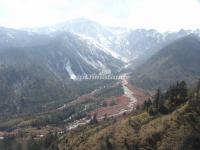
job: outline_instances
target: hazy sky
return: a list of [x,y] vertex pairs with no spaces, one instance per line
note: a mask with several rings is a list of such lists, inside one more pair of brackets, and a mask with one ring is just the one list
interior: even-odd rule
[[68,20],[73,18],[82,17],[88,18],[96,21],[105,25],[114,26],[124,26],[134,28],[154,28],[158,30],[163,31],[167,30],[170,31],[177,30],[181,28],[189,29],[193,29],[200,28],[200,0],[0,0],[0,26],[13,27],[13,28],[30,27],[34,27],[50,25]]

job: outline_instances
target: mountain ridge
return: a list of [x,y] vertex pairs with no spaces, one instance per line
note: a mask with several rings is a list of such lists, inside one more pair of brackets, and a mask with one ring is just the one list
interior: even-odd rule
[[154,55],[142,65],[136,69],[136,72],[132,74],[132,80],[133,84],[136,84],[145,88],[144,84],[148,88],[154,88],[154,89],[159,87],[163,88],[167,86],[171,83],[178,80],[185,80],[189,82],[190,83],[192,83],[197,80],[200,76],[200,70],[198,69],[198,65],[200,65],[199,56],[200,47],[200,43],[199,38],[195,35],[189,35],[185,37],[184,37],[173,42],[163,48],[157,53]]

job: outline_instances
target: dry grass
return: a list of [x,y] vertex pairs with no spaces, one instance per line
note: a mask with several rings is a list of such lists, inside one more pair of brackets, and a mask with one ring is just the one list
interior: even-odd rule
[[[192,132],[193,128],[191,126],[191,122],[187,122],[188,112],[187,110],[188,106],[186,103],[185,105],[181,107],[177,110],[171,114],[167,115],[156,116],[152,117],[147,113],[145,112],[135,116],[130,116],[113,123],[107,124],[104,122],[100,123],[96,126],[92,127],[88,127],[82,132],[78,131],[74,131],[65,137],[61,142],[61,146],[63,150],[71,148],[72,150],[77,149],[84,150],[82,149],[99,150],[113,149],[115,150],[138,149],[147,149],[172,150],[176,150],[180,149],[183,143]],[[194,117],[199,118],[197,115]]]

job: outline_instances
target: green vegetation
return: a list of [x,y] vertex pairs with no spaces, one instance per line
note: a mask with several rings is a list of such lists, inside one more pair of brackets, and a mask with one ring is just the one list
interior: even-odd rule
[[[132,149],[136,150],[145,149],[156,149],[161,150],[165,149],[174,150],[197,150],[200,146],[199,142],[200,140],[200,104],[199,93],[200,95],[199,81],[195,88],[188,89],[186,83],[183,81],[170,86],[170,88],[163,93],[159,88],[156,92],[154,97],[150,100],[145,101],[142,107],[132,114],[117,119],[113,118],[107,118],[101,121],[98,121],[95,114],[91,117],[91,121],[89,125],[78,128],[74,131],[70,131],[61,136],[57,134],[59,132],[49,132],[43,137],[39,137],[35,135],[27,136],[24,132],[20,132],[15,136],[7,136],[2,140],[0,142],[0,148],[3,150],[55,150],[74,150],[72,149],[81,150],[87,149],[96,150],[128,150]],[[15,122],[19,122],[22,120],[15,120]]]
[[103,98],[108,98],[112,96],[119,96],[123,94],[123,89],[121,85],[119,85],[115,87],[110,87],[102,89],[102,90],[94,96],[98,97]]
[[55,133],[49,132],[46,136],[42,137],[32,136],[27,137],[23,136],[14,137],[16,136],[7,136],[2,140],[0,142],[0,149],[3,150],[48,150],[59,150],[58,147],[58,135]]
[[[0,123],[0,130],[3,131],[11,131],[15,129],[22,128],[32,127],[37,128],[46,127],[44,126],[51,125],[58,126],[65,125],[70,122],[72,122],[75,120],[77,120],[87,116],[89,111],[91,111],[97,108],[98,107],[100,107],[100,104],[97,104],[97,102],[93,100],[88,100],[87,102],[69,107],[61,110],[55,110],[51,112],[46,112],[36,115],[28,116],[24,117],[20,117],[13,119],[7,119]],[[86,110],[85,108],[86,104],[88,106]]]
[[[51,78],[45,77],[46,78],[38,77],[38,80],[34,80],[24,81],[26,85],[19,85],[18,90],[13,89],[13,85],[8,86],[8,82],[0,84],[0,90],[6,92],[1,92],[0,95],[0,123],[5,121],[3,120],[9,117],[16,118],[16,116],[22,116],[26,115],[28,116],[47,111],[57,108],[61,106],[65,103],[67,103],[75,99],[81,95],[92,92],[93,90],[103,86],[109,85],[113,83],[113,81],[82,81],[76,82],[68,80],[63,83],[58,82]],[[1,69],[0,71],[0,82],[6,81],[7,79],[1,79]],[[9,76],[10,75],[4,75]],[[16,92],[13,91],[18,91]]]
[[185,102],[192,97],[188,97],[188,92],[187,85],[184,80],[180,82],[177,82],[177,83],[171,86],[170,87],[166,92],[162,93],[160,89],[157,90],[155,95],[152,100],[148,99],[150,100],[145,101],[142,108],[145,110],[146,110],[150,113],[148,114],[154,115],[159,113],[164,114],[166,114],[173,111],[179,106]]
[[[153,99],[146,101],[142,111],[139,115],[131,115],[128,117],[122,118],[115,122],[109,121],[105,121],[101,122],[94,126],[89,126],[76,131],[72,131],[69,133],[59,141],[59,145],[61,150],[70,149],[77,149],[84,150],[82,149],[102,150],[112,150],[147,149],[156,149],[161,150],[165,149],[176,150],[180,149],[187,150],[197,150],[200,146],[199,142],[200,140],[200,99],[196,97],[200,91],[198,87],[194,89],[187,90],[186,85],[184,81],[177,83],[169,88],[166,92],[157,91]],[[165,112],[163,112],[163,107],[168,110]],[[149,113],[152,108],[153,113]]]
[[[122,91],[121,86],[118,86],[113,89],[115,90],[111,90],[111,88],[104,88],[97,94],[86,99],[82,102],[71,106],[64,109],[58,110],[55,109],[55,106],[49,111],[47,110],[43,112],[34,114],[30,114],[23,116],[14,117],[7,119],[2,119],[0,122],[0,130],[3,131],[12,131],[19,128],[21,129],[30,127],[39,128],[44,127],[48,125],[59,126],[67,125],[69,123],[82,118],[88,116],[88,112],[94,110],[103,105],[104,96],[103,96],[99,95],[100,92],[102,95],[108,95],[106,96],[105,97],[109,98],[108,94],[120,95]],[[76,81],[71,87],[72,88],[76,88],[77,86],[77,92],[83,88],[82,92],[85,91],[94,90],[91,88],[97,88],[100,84],[100,86],[107,85],[107,87],[111,87],[110,86],[113,82],[109,81],[103,82],[105,81],[93,81],[90,85],[90,81],[82,81],[80,86],[78,86]],[[50,105],[55,105],[60,104],[58,102],[52,103],[53,102],[46,104],[50,109]],[[58,105],[57,108],[62,106],[63,105]],[[111,104],[113,105],[116,103],[112,102]],[[38,106],[39,108],[39,103]]]

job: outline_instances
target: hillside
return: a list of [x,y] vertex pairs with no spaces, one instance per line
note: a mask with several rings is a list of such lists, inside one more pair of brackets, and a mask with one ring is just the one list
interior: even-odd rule
[[[131,150],[129,149],[138,150],[150,150],[154,149],[159,150],[198,150],[200,145],[199,143],[200,139],[200,80],[195,88],[188,89],[186,83],[183,81],[173,85],[164,92],[158,91],[153,97],[138,108],[130,114],[125,114],[116,118],[105,116],[103,120],[96,120],[95,117],[91,118],[89,124],[80,126],[71,130],[60,130],[47,125],[45,128],[38,127],[38,129],[30,128],[26,128],[17,131],[11,134],[8,132],[4,135],[4,139],[0,139],[0,149],[4,150],[8,149],[13,150],[19,149],[20,150],[69,150],[84,150],[88,149],[95,150]],[[28,123],[25,119],[24,125]],[[49,130],[45,130],[46,127]]]
[[[47,110],[61,106],[63,103],[71,101],[79,96],[92,91],[93,90],[109,83],[106,81],[75,81],[77,75],[81,75],[99,73],[103,71],[116,72],[122,67],[123,63],[120,59],[114,57],[107,51],[103,48],[84,40],[77,36],[71,33],[61,33],[52,37],[34,34],[29,35],[28,33],[16,30],[6,29],[4,28],[0,34],[1,38],[0,47],[0,112],[0,119],[8,116],[29,114]],[[23,44],[23,39],[27,37],[26,41]],[[20,38],[21,32],[25,34]],[[5,44],[6,40],[8,45]]]
[[[112,119],[105,119],[105,121],[101,122],[96,125],[92,125],[85,127],[80,128],[74,131],[68,133],[57,141],[60,150],[75,149],[81,150],[85,149],[98,150],[127,150],[132,149],[137,150],[142,149],[149,150],[153,149],[162,150],[179,150],[177,149],[186,150],[196,150],[199,148],[200,134],[200,116],[199,118],[200,110],[200,101],[199,96],[195,97],[188,96],[186,102],[183,101],[184,98],[177,98],[173,100],[170,98],[159,99],[160,102],[164,100],[164,107],[168,107],[168,113],[164,112],[156,113],[152,114],[151,109],[152,107],[156,107],[155,103],[156,97],[153,102],[151,107],[146,109],[137,115],[132,115],[124,116],[118,120]],[[174,103],[178,102],[174,109]],[[159,112],[160,110],[161,102],[160,105]]]
[[169,115],[157,117],[155,118],[150,116],[146,113],[141,114],[137,116],[133,116],[119,121],[115,123],[111,122],[102,124],[94,127],[83,129],[79,132],[75,131],[71,133],[62,139],[61,138],[60,148],[61,150],[74,149],[83,149],[100,150],[102,149],[107,150],[116,149],[114,150],[139,149],[168,149],[172,150],[183,149],[187,150],[189,149],[193,150],[198,149],[199,145],[198,143],[200,134],[196,131],[200,131],[199,124],[199,113],[194,110],[191,112],[191,105],[187,104],[176,111]]
[[200,42],[198,38],[194,35],[190,35],[175,41],[163,48],[149,59],[142,65],[138,67],[132,75],[132,80],[131,78],[132,83],[143,88],[148,89],[154,89],[159,87],[164,88],[168,86],[172,83],[178,80],[184,80],[192,84],[200,77],[200,67],[199,69],[200,61]]

